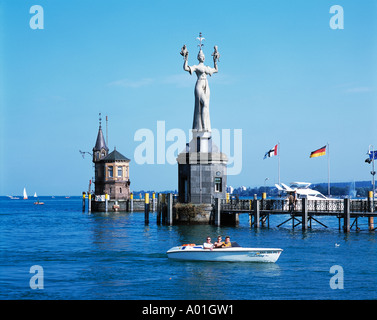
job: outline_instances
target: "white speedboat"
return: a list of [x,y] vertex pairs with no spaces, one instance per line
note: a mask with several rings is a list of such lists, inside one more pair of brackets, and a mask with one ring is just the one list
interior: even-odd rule
[[178,260],[210,261],[229,262],[268,262],[273,263],[277,261],[280,255],[283,250],[276,248],[251,248],[241,247],[234,242],[232,242],[232,247],[218,248],[211,250],[203,248],[203,245],[185,245],[173,247],[167,251],[168,258]]

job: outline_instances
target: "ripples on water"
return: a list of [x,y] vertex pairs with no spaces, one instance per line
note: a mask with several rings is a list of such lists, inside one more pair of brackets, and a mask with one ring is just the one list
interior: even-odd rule
[[[0,299],[199,299],[377,299],[377,280],[376,237],[374,232],[367,232],[367,226],[360,226],[363,231],[346,234],[338,230],[338,219],[328,217],[319,218],[329,229],[313,224],[313,230],[302,232],[300,228],[292,230],[289,223],[278,229],[274,227],[287,217],[271,217],[269,229],[254,230],[249,227],[247,215],[240,215],[240,223],[238,227],[192,226],[156,226],[156,214],[151,213],[149,226],[144,226],[144,213],[91,213],[81,213],[81,201],[80,197],[51,199],[40,197],[45,206],[33,206],[33,200],[12,200],[1,197],[0,204],[1,293]],[[285,250],[276,264],[192,262],[169,261],[165,253],[169,248],[181,243],[202,243],[209,234],[214,241],[218,234],[228,235],[243,246],[260,247],[279,247]],[[41,265],[44,271],[44,290],[30,290],[29,281],[32,276],[29,272],[31,265]],[[340,265],[344,271],[344,289],[331,290],[329,283],[332,276],[329,269],[334,265]]]

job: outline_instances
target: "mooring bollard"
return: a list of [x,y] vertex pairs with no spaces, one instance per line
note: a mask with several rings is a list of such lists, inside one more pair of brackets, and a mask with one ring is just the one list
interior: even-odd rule
[[145,211],[144,209],[145,217],[145,224],[149,224],[149,193],[145,193]]
[[82,192],[82,212],[85,212],[85,192]]

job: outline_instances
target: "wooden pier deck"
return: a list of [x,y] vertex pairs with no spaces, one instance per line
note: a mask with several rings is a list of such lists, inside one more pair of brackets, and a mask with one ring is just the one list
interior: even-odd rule
[[327,228],[325,224],[319,221],[319,216],[332,216],[338,218],[339,224],[339,230],[341,230],[341,223],[343,220],[343,231],[350,232],[352,228],[359,230],[358,218],[364,217],[368,217],[368,229],[375,232],[374,221],[374,217],[377,216],[376,207],[377,201],[374,202],[370,199],[357,200],[349,199],[319,200],[298,199],[293,209],[290,210],[289,205],[287,200],[264,199],[260,200],[243,200],[235,201],[215,199],[215,224],[220,225],[221,219],[225,215],[249,214],[251,226],[258,228],[262,226],[269,226],[269,219],[270,215],[289,215],[290,217],[282,223],[276,226],[279,227],[290,221],[292,222],[292,228],[296,228],[300,224],[303,230],[311,229],[312,220]]
[[[316,200],[298,199],[292,211],[289,207],[287,199],[277,199],[229,200],[216,198],[212,204],[208,204],[211,212],[208,223],[213,223],[218,226],[228,223],[237,223],[239,214],[248,214],[250,218],[250,226],[255,228],[266,227],[270,227],[270,216],[275,215],[289,215],[288,219],[276,226],[279,227],[291,221],[293,229],[301,225],[302,230],[311,229],[313,221],[326,228],[328,227],[318,219],[322,216],[330,216],[338,218],[338,229],[348,233],[353,229],[359,232],[359,218],[368,218],[368,231],[375,231],[374,223],[374,219],[377,215],[377,201],[372,201],[371,196],[367,199],[344,199]],[[152,200],[149,199],[149,194],[146,194],[145,199],[138,199],[136,200],[132,197],[123,204],[118,201],[113,201],[114,205],[108,200],[102,203],[102,210],[96,210],[105,212],[112,211],[144,211],[145,217],[145,223],[149,224],[149,211],[157,212],[157,224],[161,224],[173,225],[177,220],[174,216],[174,205],[178,203],[178,199],[170,193],[166,194],[152,194]],[[88,212],[91,212],[91,201],[89,196]],[[85,210],[85,193],[83,196],[83,213]]]

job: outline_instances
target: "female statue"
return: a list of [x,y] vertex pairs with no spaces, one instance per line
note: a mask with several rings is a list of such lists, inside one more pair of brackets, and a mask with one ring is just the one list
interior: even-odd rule
[[[220,55],[217,50],[217,46],[215,46],[215,51],[213,55],[214,64],[214,68],[209,67],[204,65],[205,56],[201,48],[197,57],[199,61],[199,65],[188,66],[188,52],[185,44],[181,50],[181,54],[184,58],[184,62],[183,69],[191,74],[195,72],[197,76],[197,80],[194,91],[195,97],[195,108],[194,112],[193,125],[192,129],[199,131],[206,131],[210,132],[211,128],[209,110],[210,91],[207,78],[207,75],[211,75],[218,72],[217,61]],[[201,43],[200,49],[202,45]]]

